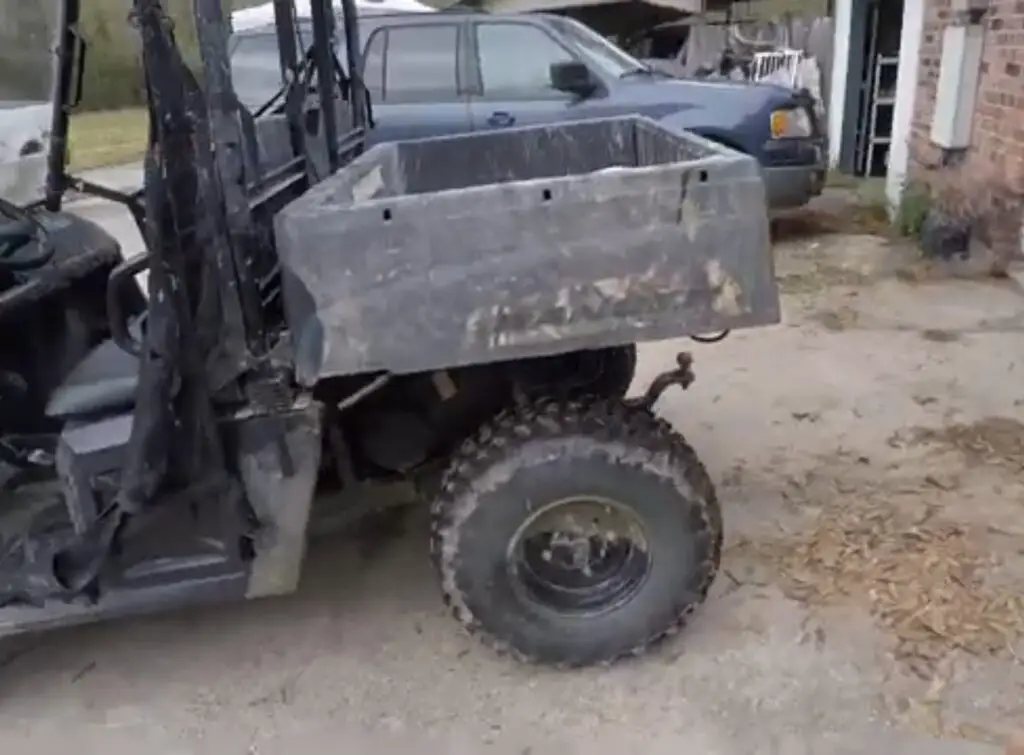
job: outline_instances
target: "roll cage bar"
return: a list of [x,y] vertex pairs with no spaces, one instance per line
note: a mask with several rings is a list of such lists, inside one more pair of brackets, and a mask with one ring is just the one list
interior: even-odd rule
[[[342,85],[341,96],[351,98],[353,119],[350,124],[336,124],[331,108],[326,107],[331,123],[325,125],[332,170],[337,168],[337,158],[372,122],[367,94],[360,77],[358,18],[354,0],[341,0],[334,7],[330,0],[314,0],[310,3],[311,21],[315,28],[311,47],[300,52],[298,45],[299,35],[294,0],[273,0],[281,68],[285,83],[276,96],[252,115],[258,117],[277,106],[290,95],[294,100],[302,89],[314,89],[313,77],[334,75]],[[70,174],[67,169],[68,138],[70,115],[81,101],[88,46],[88,41],[80,32],[82,0],[60,0],[56,52],[56,67],[45,200],[36,204],[59,212],[65,194],[70,190],[123,204],[130,209],[141,228],[141,190],[130,195]],[[192,4],[205,69],[209,58],[224,72],[231,70],[228,51],[220,41],[229,25],[219,0],[187,0]],[[343,69],[329,43],[339,30],[345,37],[346,56]],[[302,133],[302,113],[293,108],[286,111],[292,131]],[[140,19],[140,11],[152,4],[132,0],[132,19]],[[200,18],[219,18],[217,29],[205,29],[199,22]],[[339,93],[332,88],[321,101],[332,106]],[[305,162],[309,154],[298,145],[295,150],[295,160]],[[335,28],[335,13],[340,8],[343,22],[341,30]],[[263,181],[272,185],[279,176],[267,176]],[[289,174],[295,166],[291,163],[279,173]]]
[[[66,160],[70,114],[80,99],[88,46],[79,29],[82,0],[61,0],[48,172],[41,209],[59,212],[66,192],[73,190],[122,203],[130,209],[145,241],[146,254],[127,262],[111,276],[111,285],[148,266],[149,305],[143,339],[134,349],[141,362],[130,444],[112,503],[53,560],[61,590],[72,596],[90,589],[128,517],[149,506],[181,498],[241,497],[240,483],[226,460],[215,418],[228,405],[267,416],[268,432],[278,435],[283,474],[290,474],[283,427],[275,428],[275,413],[294,399],[289,363],[281,350],[284,319],[280,293],[280,271],[273,245],[272,218],[280,208],[361,152],[369,107],[359,72],[358,22],[353,0],[340,0],[347,57],[344,67],[334,53],[335,15],[330,0],[311,0],[312,44],[308,50],[298,50],[294,0],[273,0],[284,83],[277,112],[287,118],[292,157],[271,170],[260,170],[256,117],[241,105],[232,86],[228,49],[230,24],[221,0],[190,0],[202,63],[198,76],[186,65],[162,0],[131,0],[130,21],[140,35],[149,127],[142,191],[129,195],[68,175]],[[117,312],[108,312],[116,341],[127,329]],[[318,169],[312,149],[326,147],[327,172]],[[348,99],[349,123],[339,123],[339,101]],[[310,142],[310,115],[317,121],[317,146]],[[115,310],[117,296],[107,296]]]

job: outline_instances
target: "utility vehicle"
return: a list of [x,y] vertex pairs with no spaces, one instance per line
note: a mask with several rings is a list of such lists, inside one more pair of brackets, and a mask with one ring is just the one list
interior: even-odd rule
[[[623,398],[634,373],[635,343],[771,323],[779,318],[763,186],[754,159],[636,116],[363,147],[372,109],[358,73],[357,16],[346,0],[338,29],[328,0],[313,0],[311,48],[298,47],[293,0],[274,0],[281,61],[288,86],[253,113],[234,95],[228,62],[229,27],[220,0],[192,0],[202,67],[188,67],[160,0],[133,0],[130,17],[140,36],[151,129],[141,193],[128,196],[68,176],[65,161],[69,117],[89,55],[78,27],[80,0],[59,0],[55,36],[47,174],[40,201],[0,206],[0,316],[4,318],[2,410],[4,460],[9,472],[0,509],[0,635],[189,604],[285,594],[297,588],[316,494],[371,489],[412,481],[431,507],[433,556],[443,595],[460,622],[520,658],[571,666],[607,661],[642,650],[679,627],[708,592],[721,556],[722,522],[714,488],[693,450],[651,407],[669,384],[688,385],[694,376],[686,353],[638,398]],[[140,225],[147,251],[126,261],[104,230],[76,217],[62,201],[71,188],[126,203]],[[148,269],[148,297],[142,297],[134,276]],[[333,53],[339,32],[348,41],[345,61]],[[562,66],[552,76],[576,76],[577,68]]]

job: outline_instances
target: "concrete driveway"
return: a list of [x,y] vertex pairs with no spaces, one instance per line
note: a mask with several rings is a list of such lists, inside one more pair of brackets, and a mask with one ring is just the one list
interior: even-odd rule
[[[720,486],[729,537],[724,570],[705,608],[676,640],[640,661],[575,673],[557,673],[500,659],[462,635],[441,606],[427,562],[425,520],[413,513],[398,532],[326,540],[314,546],[301,593],[291,598],[88,627],[9,642],[0,676],[0,729],[5,753],[121,755],[379,753],[396,752],[618,755],[627,752],[715,755],[885,752],[924,755],[999,753],[996,743],[1024,719],[1020,590],[1024,574],[1024,389],[1020,380],[1024,298],[1017,283],[957,278],[900,262],[900,253],[869,237],[834,236],[779,245],[779,274],[786,292],[784,325],[735,335],[717,346],[675,343],[643,347],[638,386],[668,364],[677,348],[693,348],[698,378],[691,391],[665,396],[660,408],[696,446]],[[137,241],[129,218],[105,205],[81,208],[122,235],[130,252]]]

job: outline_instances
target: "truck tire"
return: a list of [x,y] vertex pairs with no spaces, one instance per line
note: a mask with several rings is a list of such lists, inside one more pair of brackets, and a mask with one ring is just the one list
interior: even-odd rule
[[517,407],[497,417],[456,452],[432,508],[432,553],[444,599],[458,621],[490,645],[526,661],[573,668],[636,655],[682,628],[690,613],[703,602],[719,568],[722,546],[722,517],[712,482],[692,449],[663,419],[614,399],[572,403],[544,402]]

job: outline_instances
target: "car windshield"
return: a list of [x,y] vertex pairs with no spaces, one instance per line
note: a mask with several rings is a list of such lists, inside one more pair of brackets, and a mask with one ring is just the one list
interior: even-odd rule
[[589,61],[610,76],[619,77],[641,71],[646,71],[650,68],[630,55],[584,24],[574,19],[563,17],[551,17],[550,22],[560,32],[576,44]]
[[51,112],[49,103],[53,78],[53,46],[56,9],[43,2],[19,2],[0,2],[0,197],[19,204],[36,199],[41,191],[45,174],[45,156]]

